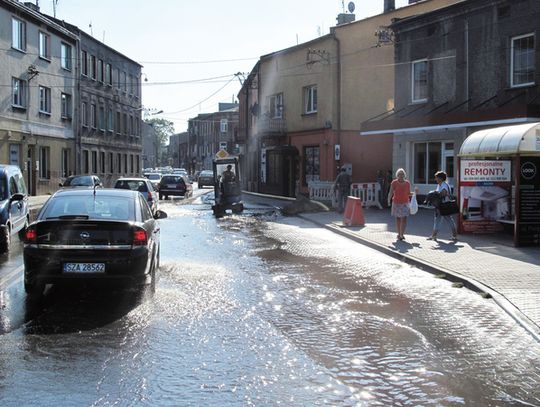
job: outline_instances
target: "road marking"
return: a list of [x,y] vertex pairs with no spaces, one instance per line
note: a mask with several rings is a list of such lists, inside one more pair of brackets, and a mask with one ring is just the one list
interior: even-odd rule
[[0,277],[0,290],[4,290],[8,288],[15,283],[22,279],[23,275],[24,266],[22,265],[21,265],[16,268],[12,270],[8,273]]

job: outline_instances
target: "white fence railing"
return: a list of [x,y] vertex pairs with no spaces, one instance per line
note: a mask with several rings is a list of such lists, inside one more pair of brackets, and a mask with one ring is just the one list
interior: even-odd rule
[[[382,207],[379,197],[381,189],[380,185],[376,181],[371,183],[353,183],[351,186],[350,195],[361,199],[363,207],[370,207],[375,206],[382,210]],[[337,207],[337,197],[333,188],[334,182],[330,181],[313,181],[308,183],[309,197],[312,200],[328,203],[333,207]]]

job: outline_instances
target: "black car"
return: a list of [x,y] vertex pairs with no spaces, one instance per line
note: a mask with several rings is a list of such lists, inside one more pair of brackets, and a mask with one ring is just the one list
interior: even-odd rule
[[68,177],[67,177],[65,181],[58,186],[62,187],[102,187],[102,183],[99,177],[94,175],[73,175]]
[[199,174],[197,178],[198,188],[202,188],[205,186],[214,186],[214,174],[212,170],[204,170],[199,173]]
[[41,294],[46,285],[71,281],[103,280],[109,283],[118,283],[123,286],[141,285],[148,283],[154,284],[156,271],[159,266],[159,255],[160,249],[158,215],[153,216],[145,198],[137,191],[117,189],[64,189],[56,192],[43,206],[34,222],[30,224],[25,233],[23,257],[24,261],[24,285],[27,293],[37,295]]
[[186,198],[193,195],[193,188],[187,177],[188,176],[176,174],[167,174],[163,175],[160,181],[158,191],[160,200],[164,198],[166,199],[170,196],[182,196]]

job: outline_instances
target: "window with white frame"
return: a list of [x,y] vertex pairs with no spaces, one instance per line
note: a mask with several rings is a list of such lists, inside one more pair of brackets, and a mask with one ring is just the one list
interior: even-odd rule
[[72,47],[68,44],[62,42],[61,45],[61,66],[63,69],[70,70],[72,69]]
[[107,85],[112,86],[113,81],[112,74],[112,69],[111,64],[107,63],[105,69],[105,81]]
[[61,117],[64,118],[71,118],[72,104],[72,99],[71,95],[65,93],[61,93]]
[[305,87],[304,90],[304,105],[305,103],[304,113],[316,113],[317,111],[317,86],[315,85],[310,85],[312,86]]
[[17,50],[24,51],[26,50],[26,23],[21,20],[12,17],[12,47]]
[[92,128],[95,129],[97,128],[97,111],[95,103],[92,103],[90,106],[90,123]]
[[48,147],[40,147],[39,150],[39,177],[42,179],[49,179],[50,177],[50,148]]
[[88,127],[88,121],[87,104],[86,102],[82,102],[81,105],[81,122],[83,127]]
[[50,114],[51,112],[51,89],[43,86],[39,86],[39,112],[42,113]]
[[110,109],[109,107],[107,114],[107,128],[109,132],[114,132],[114,112],[111,107]]
[[427,100],[428,90],[428,62],[425,58],[424,60],[413,61],[411,70],[412,74],[411,83],[412,87],[411,92],[412,98],[412,102],[424,102]]
[[26,81],[18,78],[12,78],[12,105],[19,108],[26,108],[26,91],[27,93]]
[[94,81],[96,78],[96,57],[93,55],[91,55],[90,58],[90,76]]
[[283,93],[279,93],[269,97],[269,110],[270,118],[282,118],[283,116]]
[[102,59],[98,59],[97,68],[97,77],[99,82],[103,83],[104,81],[104,63]]
[[442,170],[446,172],[449,177],[453,177],[454,169],[454,161],[453,157],[454,142],[419,142],[413,144],[413,180],[414,184],[435,184],[436,182],[434,175],[437,171]]
[[533,85],[535,82],[535,38],[534,34],[528,34],[512,38],[511,49],[511,86],[514,87]]
[[43,59],[50,60],[50,37],[49,35],[45,33],[40,31],[39,34],[39,57]]

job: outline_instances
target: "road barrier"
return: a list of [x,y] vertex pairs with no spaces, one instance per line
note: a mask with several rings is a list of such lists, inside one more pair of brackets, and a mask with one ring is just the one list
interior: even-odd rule
[[376,182],[370,183],[353,183],[351,186],[351,195],[361,199],[362,206],[366,207],[370,207],[375,206],[382,210],[383,208],[380,202],[380,197],[381,189],[380,184]]
[[362,203],[361,199],[353,196],[348,196],[346,206],[344,213],[343,224],[346,226],[361,226],[365,225],[365,220],[362,207]]

